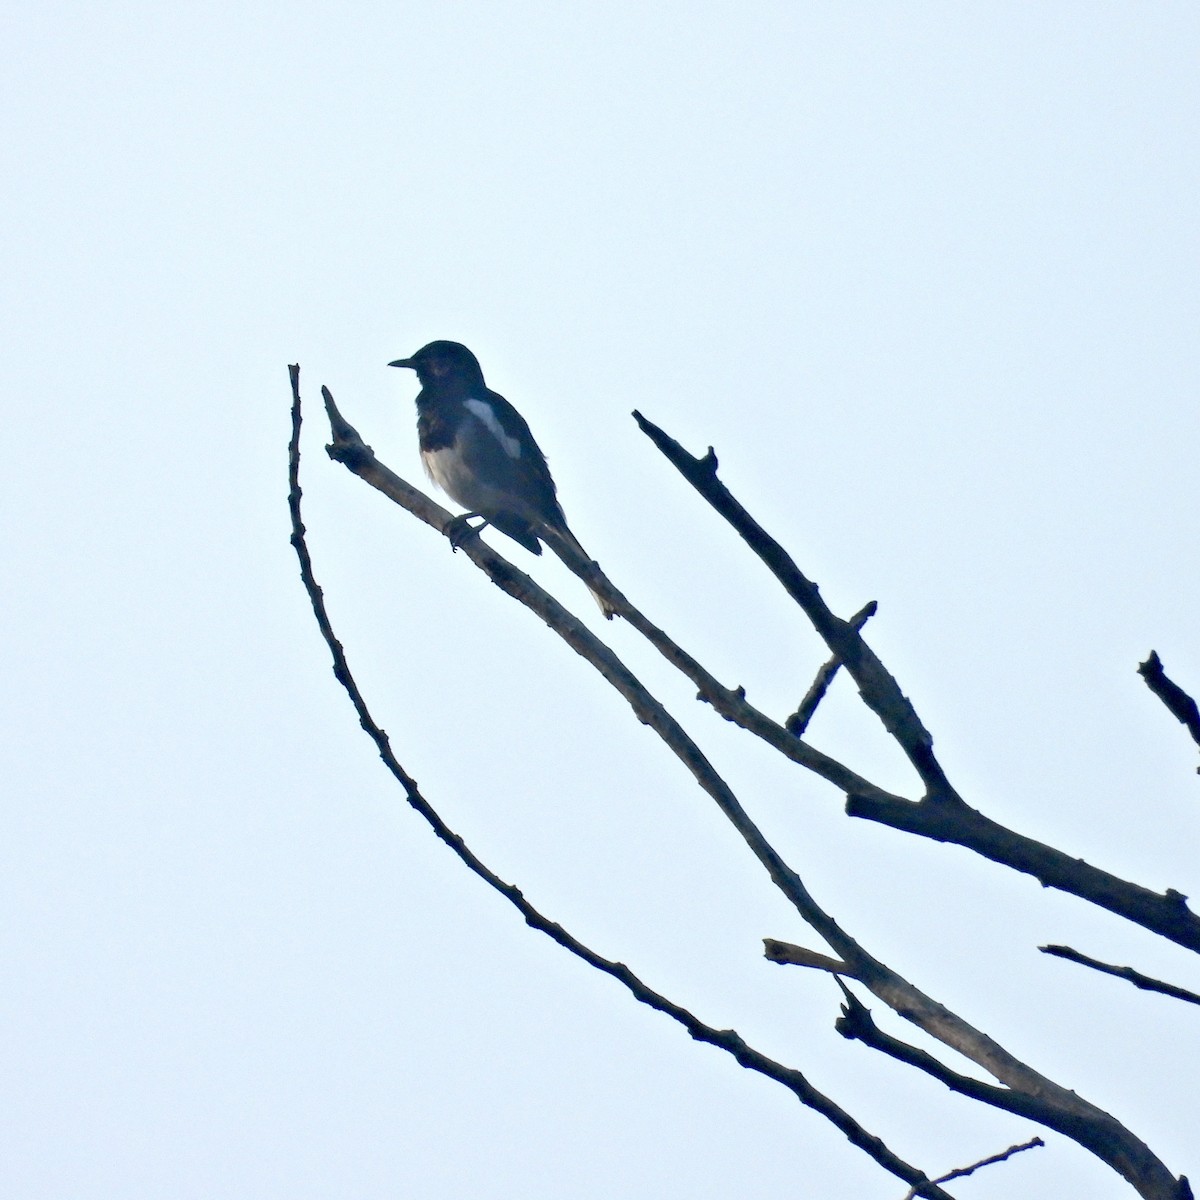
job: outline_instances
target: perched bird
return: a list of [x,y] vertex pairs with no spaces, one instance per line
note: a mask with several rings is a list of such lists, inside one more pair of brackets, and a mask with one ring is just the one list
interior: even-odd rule
[[[543,539],[562,555],[556,540],[585,561],[591,560],[567,525],[547,463],[524,419],[505,398],[487,387],[478,360],[468,348],[456,342],[441,340],[429,343],[410,357],[393,361],[390,366],[414,369],[422,388],[416,398],[420,454],[429,477],[454,500],[470,510],[460,518],[460,531],[450,539],[456,544],[490,524],[538,556]],[[598,593],[593,592],[606,617],[611,618],[613,609]],[[467,523],[471,516],[483,517],[483,524],[473,528]]]

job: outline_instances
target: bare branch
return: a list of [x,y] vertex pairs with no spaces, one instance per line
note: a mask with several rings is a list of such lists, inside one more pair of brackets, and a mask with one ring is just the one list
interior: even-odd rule
[[[932,756],[932,741],[907,698],[851,624],[834,616],[819,595],[818,587],[804,576],[781,546],[763,530],[716,476],[716,458],[711,449],[703,459],[693,457],[663,431],[635,412],[640,427],[710,504],[727,519],[796,600],[858,685],[865,703],[875,711],[917,769],[928,790],[925,798],[915,803],[873,787],[869,790],[847,789],[846,813],[932,839],[962,845],[993,861],[1034,876],[1043,884],[1078,896],[1195,951],[1200,951],[1200,919],[1188,909],[1185,895],[1171,888],[1161,895],[1127,881],[1006,828],[966,805],[953,789]],[[765,729],[761,735],[786,754],[788,747]],[[831,772],[817,771],[832,782]],[[800,763],[795,751],[787,756]]]
[[769,961],[781,964],[796,965],[822,970],[838,976],[857,978],[852,967],[848,963],[800,946],[770,938],[764,938],[764,957]]
[[1200,952],[1200,919],[1188,909],[1187,897],[1172,888],[1158,894],[1007,828],[967,805],[952,808],[852,792],[847,795],[845,809],[848,815],[867,819],[934,840],[961,845],[999,864],[1033,876],[1042,884],[1077,896],[1194,951]]
[[724,517],[778,579],[858,685],[865,703],[878,717],[912,763],[931,798],[944,803],[962,803],[932,752],[933,739],[921,722],[911,702],[902,693],[896,681],[850,623],[835,616],[822,599],[817,586],[805,577],[785,550],[750,515],[717,477],[717,459],[711,446],[703,459],[694,458],[666,433],[636,411],[631,415],[656,446],[698,491]]
[[[841,659],[835,654],[819,670],[811,686],[794,713],[786,719],[785,724],[787,731],[797,737],[802,736],[842,664]],[[871,601],[851,618],[849,624],[856,631],[860,631],[868,619],[876,613],[878,605],[876,601]]]
[[[814,914],[832,928],[837,928],[814,903],[798,876],[782,859],[747,814],[731,789],[680,725],[605,643],[537,584],[477,537],[462,543],[462,552],[503,590],[525,604],[604,677],[630,705],[639,721],[653,729],[691,773],[702,789],[712,797],[771,876],[772,880],[807,919]],[[444,529],[452,520],[451,516],[381,463],[351,428],[342,421],[342,429],[354,434],[351,440],[336,440],[326,451],[368,483],[434,527]],[[621,616],[634,623],[648,624],[619,593],[613,594]],[[326,405],[333,404],[326,388]]]
[[1118,1171],[1142,1196],[1165,1200],[1194,1200],[1187,1177],[1174,1178],[1162,1163],[1110,1115],[1089,1105],[1087,1117],[1059,1102],[1059,1098],[1036,1091],[993,1086],[955,1071],[924,1050],[911,1045],[879,1029],[867,1008],[850,993],[842,980],[838,980],[847,999],[835,1027],[850,1040],[857,1040],[944,1083],[952,1091],[1053,1128],[1086,1148]]
[[1104,963],[1064,945],[1043,945],[1038,948],[1041,952],[1071,961],[1110,975],[1125,979],[1140,989],[1159,993],[1194,1004],[1200,1004],[1200,995],[1187,989],[1152,978],[1141,973],[1130,967],[1122,967]]
[[1200,746],[1200,708],[1192,697],[1167,676],[1157,653],[1152,650],[1147,660],[1138,666],[1138,673],[1142,675],[1148,687],[1164,704],[1177,719],[1187,727],[1193,740]]
[[884,801],[905,802],[901,798],[872,783],[845,765],[789,732],[779,723],[748,702],[744,688],[729,688],[723,685],[664,631],[621,596],[618,612],[628,624],[642,634],[666,660],[698,687],[698,699],[710,705],[716,713],[759,738],[787,758],[831,783],[842,791],[860,793]]
[[[799,913],[849,966],[848,972],[899,1014],[980,1065],[1007,1086],[989,1092],[1017,1096],[1034,1105],[1045,1124],[1064,1130],[1130,1181],[1147,1200],[1178,1200],[1177,1182],[1148,1147],[1106,1113],[1032,1069],[868,953],[817,904],[795,872],[782,860],[696,745],[608,647],[530,579],[476,538],[463,545],[467,556],[499,586],[533,610],[625,698],[640,721],[652,727],[715,802]],[[966,808],[946,783],[928,748],[928,739],[899,688],[857,634],[819,606],[835,626],[830,644],[856,679],[865,697],[874,697],[893,736],[909,749],[929,789],[930,803],[949,810]],[[746,704],[742,691],[726,689],[616,592],[614,609],[701,687],[701,697],[793,758],[833,777],[852,775]],[[380,464],[357,438],[352,445],[331,445],[328,452],[373,486],[440,528],[441,520],[424,515],[430,507],[441,517],[450,517]],[[873,787],[868,794],[878,800],[899,800]]]
[[[664,657],[699,688],[699,697],[722,716],[755,734],[782,754],[842,789],[884,800],[901,800],[799,739],[746,701],[744,689],[725,687],[696,660],[642,614],[606,578],[595,563],[575,564],[564,557],[564,562],[591,587],[603,596],[608,606],[647,638]],[[326,449],[331,458],[340,462],[406,510],[445,535],[454,519],[451,514],[380,463],[352,426],[342,417],[328,388],[322,390],[334,440]],[[552,627],[558,629],[547,608],[540,608],[539,592],[529,578],[480,540],[472,539],[460,548],[501,588],[535,610]]]
[[[324,601],[323,593],[315,579],[301,515],[301,491],[299,480],[301,413],[298,365],[289,367],[293,394],[291,442],[289,448],[289,506],[292,522],[291,542],[299,558],[302,579],[319,626],[333,659],[334,674],[349,696],[365,732],[371,737],[383,762],[404,791],[409,805],[429,824],[438,838],[475,874],[512,904],[529,926],[541,932],[587,964],[619,981],[638,1001],[674,1019],[696,1040],[721,1048],[743,1066],[783,1085],[806,1106],[821,1114],[884,1169],[912,1186],[912,1194],[939,1200],[954,1199],[928,1180],[927,1175],[898,1157],[875,1135],[869,1132],[835,1102],[812,1086],[801,1072],[777,1062],[747,1044],[734,1030],[718,1030],[649,987],[624,964],[606,959],[538,911],[515,885],[505,882],[485,865],[445,823],[395,756],[387,734],[376,724],[352,675],[342,645],[335,636]],[[375,455],[340,417],[333,424],[335,439],[344,445],[335,457],[370,471]],[[393,485],[404,482],[393,476]]]
[[[984,1167],[1002,1162],[1019,1153],[1035,1148],[1044,1147],[1045,1143],[1041,1138],[1036,1136],[1027,1142],[1011,1146],[1005,1151],[981,1160],[967,1167],[954,1169],[934,1181],[938,1183],[948,1182],[956,1178],[965,1177]],[[915,1189],[910,1189],[903,1200],[915,1200],[917,1193]]]

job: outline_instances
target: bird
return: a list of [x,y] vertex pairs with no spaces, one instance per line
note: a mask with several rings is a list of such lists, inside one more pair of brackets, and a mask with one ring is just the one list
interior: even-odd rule
[[[469,511],[456,519],[458,527],[449,534],[454,547],[491,525],[537,556],[541,554],[543,540],[571,565],[560,549],[561,543],[587,563],[592,561],[568,526],[548,464],[525,420],[505,398],[487,387],[478,359],[464,344],[439,339],[424,346],[409,357],[392,361],[388,366],[415,370],[421,389],[416,398],[419,449],[427,475],[442,490]],[[614,616],[612,605],[593,589],[594,595],[606,618]],[[468,524],[471,517],[483,518],[479,526]]]

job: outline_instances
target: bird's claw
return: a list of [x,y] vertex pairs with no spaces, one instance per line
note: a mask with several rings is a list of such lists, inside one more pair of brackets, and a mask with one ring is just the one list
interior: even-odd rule
[[485,526],[486,522],[477,527],[470,525],[470,518],[480,514],[472,513],[467,513],[453,518],[447,525],[444,531],[451,545],[453,551],[455,552],[473,536],[477,536]]

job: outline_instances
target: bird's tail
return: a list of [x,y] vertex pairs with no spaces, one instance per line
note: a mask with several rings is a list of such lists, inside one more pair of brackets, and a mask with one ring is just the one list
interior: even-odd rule
[[[564,563],[576,573],[581,575],[586,569],[600,574],[598,566],[563,521],[552,525],[548,523],[539,532]],[[597,588],[589,585],[589,590],[597,603],[606,619],[611,620],[617,611],[612,602]],[[605,577],[604,582],[609,583]]]

